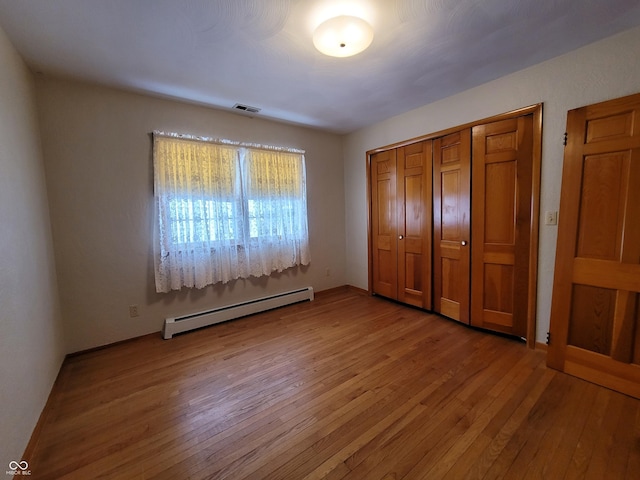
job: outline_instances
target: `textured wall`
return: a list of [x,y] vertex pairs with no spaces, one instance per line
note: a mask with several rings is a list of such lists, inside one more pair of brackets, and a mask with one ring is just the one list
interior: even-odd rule
[[[62,310],[68,333],[69,351],[76,351],[160,330],[166,317],[195,312],[222,305],[309,285],[319,290],[345,284],[344,212],[342,142],[340,136],[188,104],[68,81],[41,78],[36,82]],[[152,165],[150,132],[154,129],[304,149],[306,154],[311,265],[266,277],[239,280],[202,289],[187,289],[166,294],[155,294],[152,251],[153,231]],[[139,317],[130,319],[128,305],[139,305]]]
[[[544,102],[541,186],[541,215],[547,210],[558,210],[559,206],[563,153],[562,141],[568,110],[600,101],[640,92],[640,28],[636,28],[443,100],[424,106],[348,135],[345,140],[346,233],[347,255],[347,283],[367,289],[367,252],[364,247],[367,241],[366,168],[366,151],[374,148],[437,131],[537,103]],[[537,341],[544,341],[549,324],[557,226],[545,226],[541,218],[540,233],[537,326]]]
[[0,472],[6,471],[9,461],[20,461],[28,440],[45,403],[64,357],[63,330],[61,325],[45,184],[31,74],[0,29],[0,150],[0,435]]

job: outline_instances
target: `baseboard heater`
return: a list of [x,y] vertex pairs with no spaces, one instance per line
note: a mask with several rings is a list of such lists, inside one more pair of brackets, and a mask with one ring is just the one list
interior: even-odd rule
[[253,300],[221,307],[206,311],[183,316],[165,319],[163,334],[164,339],[169,339],[176,334],[234,319],[288,305],[308,300],[311,301],[314,299],[313,287],[305,287],[305,288],[264,297]]

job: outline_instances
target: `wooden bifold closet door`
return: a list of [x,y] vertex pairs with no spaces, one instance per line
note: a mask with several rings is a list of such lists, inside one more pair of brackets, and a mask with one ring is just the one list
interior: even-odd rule
[[371,188],[372,279],[374,293],[412,305],[427,309],[431,309],[431,263],[432,141],[425,141],[373,154],[370,161]]
[[533,115],[528,115],[473,127],[472,198],[471,325],[522,337],[527,336],[527,322],[529,285],[530,237],[532,214],[532,179]]
[[530,233],[532,228],[533,114],[475,126],[434,140],[434,311],[463,323],[522,337],[527,335],[529,283],[529,266],[531,251]]
[[370,289],[373,293],[433,311],[462,323],[516,336],[526,337],[530,347],[535,345],[535,316],[540,150],[542,105],[536,105],[456,129],[447,130],[419,142],[369,153],[370,207]]
[[567,144],[564,157],[559,224],[551,316],[550,340],[547,360],[549,366],[640,399],[640,94],[569,111],[567,121]]
[[469,325],[470,315],[469,305],[470,299],[470,223],[471,219],[470,188],[471,135],[469,128],[434,140],[434,311]]

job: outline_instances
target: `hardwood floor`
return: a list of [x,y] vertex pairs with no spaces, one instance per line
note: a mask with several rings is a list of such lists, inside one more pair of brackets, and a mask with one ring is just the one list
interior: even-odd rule
[[51,397],[49,410],[28,463],[34,479],[86,479],[109,478],[146,479],[316,479],[559,478],[638,478],[640,474],[640,401],[546,368],[544,352],[528,350],[524,343],[467,328],[447,319],[346,290],[318,295],[314,302],[299,304],[182,335],[166,341],[154,335],[66,359]]

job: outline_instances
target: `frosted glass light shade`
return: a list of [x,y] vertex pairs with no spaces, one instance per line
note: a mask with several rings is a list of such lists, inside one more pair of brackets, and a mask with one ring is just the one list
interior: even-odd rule
[[322,53],[329,56],[340,57],[346,57],[358,54],[366,49],[371,43],[373,39],[373,28],[365,21],[357,17],[349,16],[339,16],[327,20],[318,26],[313,35],[313,42],[315,47]]

